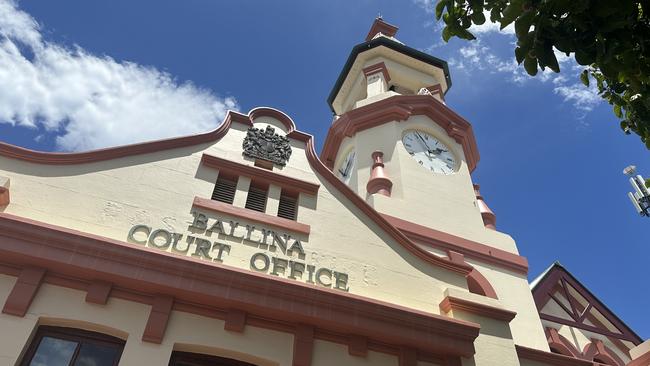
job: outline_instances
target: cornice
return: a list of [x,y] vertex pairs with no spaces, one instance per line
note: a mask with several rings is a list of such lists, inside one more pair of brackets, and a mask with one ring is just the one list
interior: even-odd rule
[[516,316],[516,312],[511,311],[461,298],[447,295],[439,305],[441,310],[446,313],[450,312],[452,310],[458,310],[502,321],[509,322]]
[[149,296],[171,296],[175,301],[222,309],[238,309],[254,316],[306,324],[331,332],[358,335],[379,342],[411,347],[436,354],[469,357],[475,353],[473,343],[479,333],[479,325],[469,322],[457,320],[335,290],[315,287],[295,281],[260,274],[194,258],[180,257],[169,253],[27,219],[0,212],[0,257],[3,262],[15,267],[41,268],[50,273],[73,279],[109,282],[120,288]]
[[447,233],[391,216],[386,214],[381,215],[400,230],[408,237],[417,242],[437,248],[456,251],[467,257],[489,263],[523,274],[528,274],[528,262],[525,257],[480,243],[469,240]]
[[321,155],[322,159],[331,170],[340,145],[345,137],[350,137],[358,132],[393,121],[402,122],[413,116],[421,115],[426,116],[439,125],[457,142],[462,145],[470,173],[474,170],[480,158],[476,142],[471,124],[457,114],[448,107],[430,95],[396,95],[349,111],[339,117],[331,126],[325,141]]

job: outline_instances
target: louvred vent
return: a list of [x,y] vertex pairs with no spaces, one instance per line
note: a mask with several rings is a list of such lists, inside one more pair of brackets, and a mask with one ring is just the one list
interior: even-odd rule
[[261,212],[265,212],[266,207],[267,195],[267,190],[251,186],[249,190],[245,206],[248,210],[249,209]]
[[285,195],[281,195],[279,203],[278,213],[277,216],[283,218],[291,220],[296,220],[297,208],[297,198]]
[[236,180],[229,178],[220,176],[218,178],[211,198],[214,200],[230,204],[234,203],[233,202],[237,184]]

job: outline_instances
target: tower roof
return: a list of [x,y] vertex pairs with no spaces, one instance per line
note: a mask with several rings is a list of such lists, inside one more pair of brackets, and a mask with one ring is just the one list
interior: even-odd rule
[[428,54],[405,45],[398,41],[393,37],[397,31],[397,27],[389,24],[378,18],[374,23],[364,42],[354,46],[348,58],[327,99],[329,105],[333,112],[336,113],[333,104],[343,85],[358,56],[363,53],[379,47],[384,47],[400,53],[431,66],[437,67],[443,69],[446,86],[442,89],[445,94],[452,84],[447,62],[443,60]]

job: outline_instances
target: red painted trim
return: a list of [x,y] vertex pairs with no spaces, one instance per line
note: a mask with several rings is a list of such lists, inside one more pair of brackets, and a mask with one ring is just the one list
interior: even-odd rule
[[[610,337],[612,341],[623,351],[630,349],[617,340],[626,340],[631,342],[636,345],[640,344],[642,341],[637,335],[612,312],[572,275],[561,266],[556,264],[548,272],[545,276],[532,290],[533,295],[537,309],[540,313],[540,318],[560,324],[574,327]],[[551,298],[555,290],[563,288],[561,284],[567,284],[574,288],[590,305],[604,316],[620,333],[612,332],[596,318],[592,314],[578,311],[565,310],[574,320],[569,320],[547,314],[541,313],[541,311]],[[583,319],[589,319],[595,326],[584,324]]]
[[351,336],[349,340],[348,347],[348,353],[353,356],[362,357],[367,357],[368,351],[368,341],[366,337],[355,336]]
[[397,32],[399,28],[384,21],[380,18],[376,18],[373,23],[370,29],[368,34],[365,39],[366,42],[374,38],[377,33],[381,33],[389,37],[393,37]]
[[6,187],[0,186],[0,206],[4,206],[9,204],[10,202],[10,192],[8,187]]
[[143,341],[160,344],[162,342],[174,302],[174,298],[166,295],[157,295],[154,299],[148,319],[142,338]]
[[70,153],[58,153],[34,151],[5,143],[0,141],[0,155],[7,157],[26,161],[32,163],[54,165],[68,165],[88,163],[101,161],[178,148],[191,146],[215,141],[223,137],[230,127],[233,122],[242,123],[252,125],[248,116],[232,111],[228,111],[223,123],[213,131],[184,137],[167,139],[96,150],[84,152]]
[[367,78],[372,75],[378,73],[382,73],[384,77],[385,82],[388,83],[391,79],[388,71],[386,66],[384,62],[379,62],[379,63],[371,65],[367,67],[362,70],[366,78]]
[[416,350],[413,349],[408,347],[404,347],[400,349],[399,360],[399,366],[417,366],[418,355]]
[[592,362],[587,361],[567,356],[549,352],[547,352],[518,345],[515,345],[519,359],[524,359],[532,361],[536,361],[542,363],[555,366],[593,366]]
[[88,287],[86,296],[85,301],[91,303],[103,305],[107,303],[112,287],[112,283],[101,281],[92,281]]
[[495,299],[499,299],[494,289],[486,278],[477,270],[473,269],[467,276],[468,288],[471,293],[479,294],[488,297]]
[[345,137],[350,137],[358,132],[390,122],[395,121],[402,122],[413,116],[422,115],[426,116],[439,125],[457,142],[462,145],[465,156],[470,172],[474,170],[480,158],[476,142],[471,124],[435,98],[429,95],[396,95],[349,111],[340,116],[331,126],[322,149],[321,157],[331,170],[341,143]]
[[373,161],[372,169],[370,178],[366,186],[367,192],[370,194],[380,194],[389,197],[391,196],[392,182],[388,177],[384,170],[383,154],[384,153],[380,151],[376,151],[372,153],[371,157]]
[[592,342],[586,345],[583,350],[582,354],[586,360],[593,361],[597,358],[604,361],[607,365],[614,366],[624,366],[625,364],[617,355],[606,346],[605,346],[601,340],[593,339],[592,338]]
[[440,308],[444,313],[448,313],[453,310],[458,310],[502,321],[509,322],[516,316],[516,312],[511,311],[463,299],[451,296],[446,296],[440,304]]
[[545,333],[547,336],[547,340],[551,348],[554,348],[562,354],[568,356],[576,358],[581,358],[581,352],[567,339],[564,336],[560,335],[556,329],[549,327],[545,328]]
[[148,298],[138,294],[144,290],[172,297],[178,302],[202,305],[199,307],[237,308],[254,316],[281,322],[290,320],[341,334],[354,334],[367,337],[374,342],[399,346],[407,345],[422,351],[443,355],[469,357],[474,354],[474,342],[481,328],[476,324],[411,309],[331,289],[315,287],[295,281],[202,261],[196,258],[184,257],[31,220],[0,212],[0,258],[5,262],[20,266],[39,266],[67,278],[80,279],[90,278],[111,282],[121,291],[113,290],[112,296],[129,296],[146,302]]
[[21,271],[12,290],[6,300],[3,308],[2,313],[23,317],[25,316],[35,296],[39,289],[46,270],[42,268],[34,267],[24,267]]
[[310,231],[310,226],[306,224],[301,223],[291,220],[267,214],[253,210],[209,199],[195,197],[193,203],[193,207],[198,207],[207,210],[221,213],[272,226],[304,234],[309,235]]
[[234,309],[230,309],[226,314],[224,329],[229,331],[236,332],[240,333],[244,331],[246,324],[246,313],[240,310]]
[[226,171],[232,174],[241,175],[257,179],[263,182],[277,185],[284,188],[290,188],[297,191],[312,195],[316,195],[321,184],[318,184],[301,180],[277,173],[261,168],[255,166],[242,164],[204,153],[201,160],[204,166],[220,170]]
[[432,94],[435,95],[437,94],[440,98],[440,99],[444,101],[445,99],[444,93],[443,92],[442,87],[440,84],[436,84],[425,88]]
[[436,248],[457,251],[470,258],[497,265],[522,274],[527,274],[528,270],[528,263],[525,257],[453,235],[417,224],[382,213],[383,217],[413,240]]
[[636,337],[630,336],[624,334],[612,332],[598,327],[572,321],[567,320],[563,318],[558,317],[543,313],[540,313],[540,319],[546,320],[552,322],[562,325],[565,325],[585,330],[606,336],[628,341],[634,343],[636,342]]
[[288,134],[296,130],[296,126],[293,120],[286,114],[279,110],[273,108],[265,107],[257,107],[249,112],[248,117],[249,115],[250,120],[254,122],[258,118],[267,116],[275,119],[279,121],[284,125],[286,129],[286,133]]
[[311,366],[313,353],[314,339],[314,330],[313,326],[302,324],[297,325],[294,333],[293,354],[292,366]]
[[175,138],[165,139],[84,152],[66,153],[41,152],[23,148],[0,141],[0,156],[17,159],[39,164],[62,165],[80,164],[107,160],[172,149],[196,145],[215,141],[223,137],[233,122],[253,126],[252,119],[267,116],[277,119],[287,127],[287,135],[295,130],[295,124],[287,115],[275,109],[266,107],[259,107],[250,111],[248,115],[233,111],[228,111],[222,124],[215,129],[205,133]]

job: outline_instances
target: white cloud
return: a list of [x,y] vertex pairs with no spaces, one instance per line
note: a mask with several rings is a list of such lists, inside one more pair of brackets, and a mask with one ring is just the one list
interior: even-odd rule
[[564,101],[573,103],[575,108],[583,112],[588,112],[594,109],[598,104],[602,102],[602,98],[598,94],[597,90],[594,86],[588,88],[581,84],[575,83],[576,84],[558,86],[553,89],[555,93],[563,97]]
[[107,56],[95,56],[78,47],[72,49],[42,40],[39,25],[30,15],[18,9],[16,3],[10,0],[0,0],[0,99],[0,122],[32,127],[42,127],[51,132],[57,132],[57,147],[63,150],[85,150],[201,132],[215,128],[221,121],[228,109],[237,109],[235,98],[219,98],[209,91],[198,87],[189,82],[179,83],[169,74],[150,67],[128,62],[119,62]]
[[472,25],[469,29],[476,37],[482,34],[495,33],[507,35],[515,35],[514,23],[510,24],[503,29],[501,29],[500,23],[495,23],[490,21],[490,11],[484,11],[484,15],[486,20],[483,24],[479,25]]

